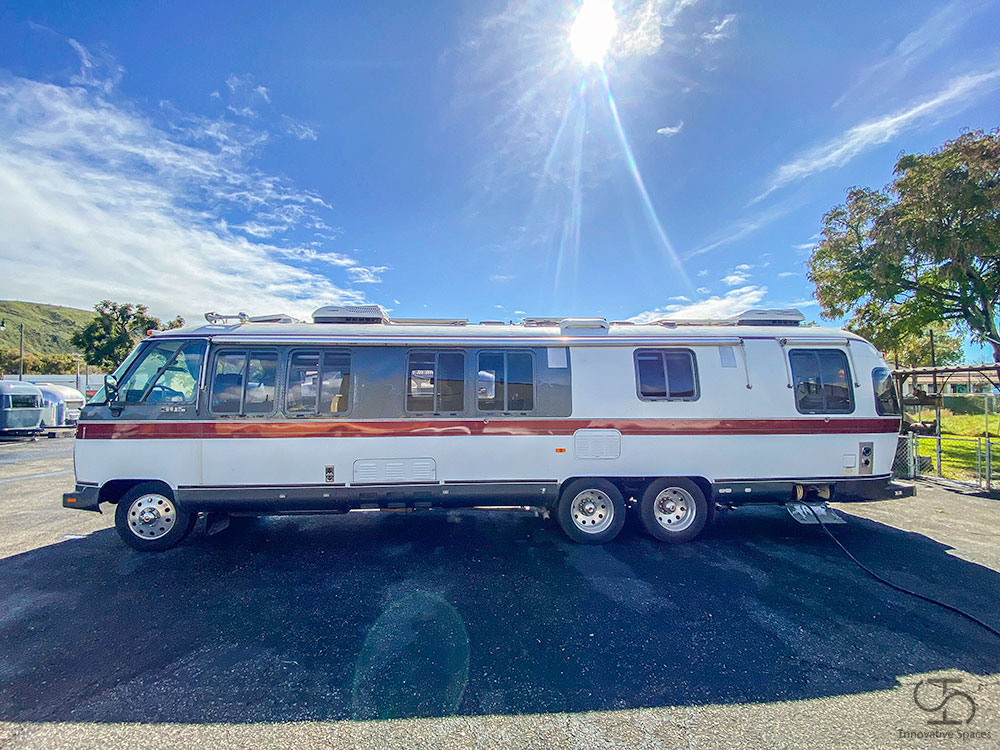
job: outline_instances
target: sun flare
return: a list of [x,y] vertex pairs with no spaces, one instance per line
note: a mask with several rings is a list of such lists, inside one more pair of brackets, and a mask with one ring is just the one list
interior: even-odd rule
[[570,30],[569,38],[571,49],[578,60],[586,64],[602,64],[617,30],[617,21],[612,0],[583,0],[579,10]]

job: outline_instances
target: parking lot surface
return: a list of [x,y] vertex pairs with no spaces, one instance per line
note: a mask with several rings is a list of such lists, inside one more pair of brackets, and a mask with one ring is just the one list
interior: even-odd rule
[[[72,439],[0,446],[0,747],[344,747],[367,746],[782,747],[997,747],[1000,742],[1000,639],[956,614],[889,589],[866,576],[815,526],[800,526],[781,508],[746,509],[721,515],[714,527],[692,544],[665,546],[628,527],[615,542],[598,548],[572,544],[553,522],[528,514],[488,511],[361,514],[259,519],[208,538],[201,526],[178,548],[157,554],[136,553],[119,542],[111,515],[62,509],[61,493],[72,486]],[[1000,628],[1000,500],[920,485],[917,497],[872,504],[838,503],[848,522],[832,531],[861,561],[897,583],[956,605]],[[943,713],[927,710],[958,690],[946,706],[959,724],[929,724]],[[951,740],[908,733],[955,731]],[[925,682],[942,676],[962,683]]]

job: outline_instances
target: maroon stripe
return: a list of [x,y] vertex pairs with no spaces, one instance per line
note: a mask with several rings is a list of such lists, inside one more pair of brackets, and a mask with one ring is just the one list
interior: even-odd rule
[[580,429],[616,429],[624,435],[738,435],[853,434],[894,433],[899,429],[899,418],[794,418],[788,419],[542,419],[365,421],[353,422],[327,421],[221,421],[207,422],[161,421],[138,423],[95,422],[78,424],[77,437],[81,439],[196,439],[243,438],[380,437],[486,435],[570,435]]

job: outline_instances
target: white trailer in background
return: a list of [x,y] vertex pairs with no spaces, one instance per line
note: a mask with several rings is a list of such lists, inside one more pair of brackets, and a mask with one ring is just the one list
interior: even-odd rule
[[539,505],[553,510],[566,533],[578,542],[607,543],[621,530],[630,497],[650,534],[665,541],[687,541],[701,531],[716,506],[830,497],[837,491],[879,497],[889,483],[900,420],[899,406],[885,360],[869,343],[847,331],[801,326],[797,310],[754,310],[726,321],[661,321],[640,325],[593,318],[527,319],[517,324],[469,324],[463,320],[390,320],[381,307],[320,308],[311,323],[210,316],[208,325],[155,333],[138,347],[83,412],[75,441],[77,488],[63,498],[65,507],[98,509],[102,502],[117,503],[117,526],[124,541],[140,549],[165,549],[181,540],[199,513],[262,514],[345,512],[353,509]]

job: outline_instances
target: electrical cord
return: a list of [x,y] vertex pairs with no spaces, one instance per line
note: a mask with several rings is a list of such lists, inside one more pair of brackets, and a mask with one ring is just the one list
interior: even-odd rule
[[941,607],[962,616],[984,628],[1000,638],[1000,631],[977,617],[957,607],[898,585],[888,580],[876,573],[861,562],[849,551],[831,531],[809,503],[804,503],[820,525],[823,530],[846,555],[849,559],[870,576],[881,583],[895,590]]

